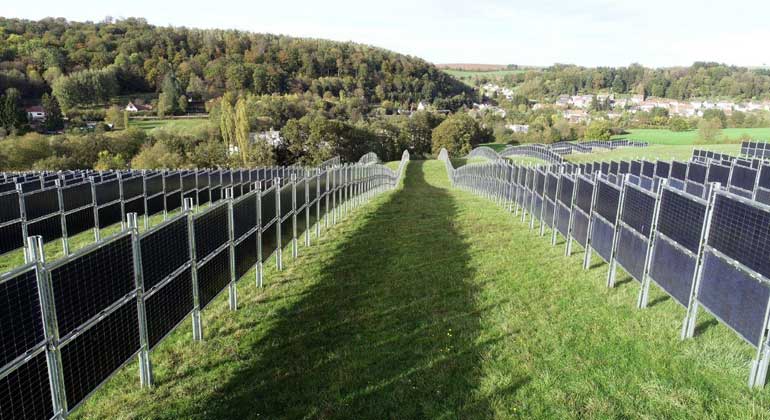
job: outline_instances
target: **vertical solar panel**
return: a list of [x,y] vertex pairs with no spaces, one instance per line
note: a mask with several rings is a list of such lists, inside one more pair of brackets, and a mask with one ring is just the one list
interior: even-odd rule
[[240,200],[233,203],[234,237],[239,238],[257,226],[257,209],[256,194],[250,194],[245,196]]
[[246,237],[235,246],[236,275],[239,279],[245,275],[257,263],[258,255],[257,232],[255,231]]
[[67,261],[49,270],[53,287],[57,318],[60,335],[64,336],[104,309],[135,289],[131,235],[123,235],[118,238]]
[[[281,219],[283,219],[292,212],[292,192],[293,192],[291,183],[289,183],[280,188],[280,197]],[[340,202],[338,200],[338,205]]]
[[151,348],[158,343],[182,321],[194,308],[191,271],[189,267],[174,276],[172,280],[166,283],[155,292],[145,298],[145,306],[149,344]]
[[609,262],[612,252],[614,237],[614,226],[594,216],[591,225],[591,246],[605,261]]
[[596,186],[597,190],[597,197],[595,207],[595,211],[612,224],[616,221],[618,205],[619,205],[620,191],[615,186],[603,181],[599,181]]
[[722,253],[766,277],[770,277],[770,224],[770,211],[756,206],[744,201],[740,201],[722,193],[718,193],[715,199],[708,244]]
[[621,215],[621,220],[642,235],[649,238],[653,217],[656,200],[655,196],[649,193],[627,185]]
[[53,417],[53,406],[45,351],[41,352],[0,380],[0,419],[49,419]]
[[228,225],[228,207],[223,203],[205,212],[195,216],[194,220],[195,242],[196,258],[203,259],[229,240]]
[[190,261],[188,222],[187,216],[183,215],[170,222],[145,233],[140,237],[140,242],[143,278],[145,290],[149,290],[179,268]]
[[61,356],[68,408],[72,410],[114,372],[133,356],[139,349],[139,330],[136,300],[130,300],[105,317],[61,348]]
[[0,320],[2,320],[2,328],[0,328],[0,366],[4,366],[35,347],[43,343],[44,339],[43,321],[35,271],[31,269],[0,281]]
[[231,278],[230,271],[230,249],[225,247],[202,264],[197,270],[198,276],[200,306],[203,308],[215,298],[220,292],[226,288],[229,283]]

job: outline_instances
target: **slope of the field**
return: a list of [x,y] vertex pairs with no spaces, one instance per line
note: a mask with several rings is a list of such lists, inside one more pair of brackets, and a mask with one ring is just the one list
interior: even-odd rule
[[189,321],[152,353],[156,377],[155,389],[139,390],[135,362],[126,368],[78,412],[77,418],[348,418],[352,419],[409,418],[745,418],[766,416],[770,406],[770,390],[751,391],[746,385],[752,349],[715,320],[701,315],[694,340],[680,341],[679,330],[685,311],[656,289],[646,310],[635,309],[638,284],[622,274],[615,290],[605,287],[606,266],[595,259],[587,272],[581,268],[582,253],[565,258],[563,241],[556,247],[536,235],[516,217],[484,199],[450,187],[443,163],[436,161],[409,163],[403,188],[380,197],[322,236],[282,273],[267,270],[265,289],[257,290],[251,280],[240,281],[240,310],[230,313],[224,295],[203,312],[206,341],[193,344]]
[[[666,129],[630,129],[627,134],[613,136],[613,138],[626,138],[636,140],[645,141],[651,144],[670,145],[678,145],[697,144],[701,141],[697,130],[692,130],[676,132]],[[746,137],[762,141],[770,139],[770,128],[727,128],[722,130],[719,141],[739,142],[741,138]]]

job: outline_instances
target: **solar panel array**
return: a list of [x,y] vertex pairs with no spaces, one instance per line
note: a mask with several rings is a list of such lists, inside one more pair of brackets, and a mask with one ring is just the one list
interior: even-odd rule
[[[280,249],[293,240],[296,256],[296,231],[310,232],[308,220],[314,220],[318,236],[322,222],[336,211],[337,217],[375,195],[396,186],[410,157],[405,151],[398,172],[376,163],[356,164],[332,167],[286,181],[272,183],[264,189],[246,188],[235,194],[236,184],[197,183],[193,192],[191,178],[178,177],[172,188],[186,199],[184,212],[140,233],[137,223],[138,211],[129,213],[124,230],[54,261],[45,261],[42,237],[29,235],[26,264],[0,276],[0,318],[2,325],[0,348],[0,418],[48,419],[67,416],[118,370],[138,355],[142,384],[151,384],[150,351],[192,314],[194,338],[203,338],[200,312],[225,290],[229,290],[231,308],[237,303],[234,284],[254,268],[257,286],[262,286],[262,265],[275,254],[277,266],[282,267]],[[161,197],[164,173],[146,177],[117,178],[105,183],[72,183],[59,188],[55,185],[35,189],[31,184],[0,194],[0,199],[22,206],[0,206],[0,227],[26,220],[33,224],[50,216],[70,215],[84,208],[92,213],[115,204],[129,207],[146,193],[152,198]],[[224,200],[203,209],[192,204],[210,202],[220,192]],[[279,215],[283,215],[289,234],[281,237]],[[288,200],[282,199],[287,190],[291,193]],[[302,198],[293,197],[300,190]]]
[[764,351],[770,344],[770,197],[770,165],[759,161],[696,150],[691,161],[621,161],[531,166],[516,164],[501,159],[454,168],[445,152],[440,154],[453,185],[489,198],[516,214],[521,212],[523,221],[530,217],[530,228],[535,229],[535,220],[540,220],[540,234],[546,226],[552,229],[552,238],[559,234],[567,238],[565,250],[568,254],[573,240],[585,248],[584,268],[589,268],[591,256],[594,252],[608,264],[607,286],[614,287],[617,267],[623,268],[631,278],[641,283],[637,306],[646,307],[650,284],[656,284],[686,309],[681,332],[683,338],[692,338],[698,307],[708,311],[758,351],[749,375],[749,386],[763,386],[770,363],[770,352]]

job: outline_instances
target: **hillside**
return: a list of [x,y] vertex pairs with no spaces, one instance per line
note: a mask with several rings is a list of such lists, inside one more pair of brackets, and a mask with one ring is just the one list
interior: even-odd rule
[[229,30],[205,30],[180,27],[158,27],[138,18],[99,22],[77,22],[51,18],[35,21],[0,17],[0,91],[16,87],[27,102],[33,102],[51,89],[55,81],[71,79],[95,85],[94,91],[85,98],[75,98],[74,105],[98,104],[120,95],[160,91],[165,77],[171,73],[181,92],[202,99],[217,97],[228,91],[248,92],[256,94],[278,94],[311,92],[318,95],[360,97],[371,103],[386,101],[413,103],[423,100],[437,101],[440,107],[455,108],[470,100],[474,91],[424,60],[365,45]]

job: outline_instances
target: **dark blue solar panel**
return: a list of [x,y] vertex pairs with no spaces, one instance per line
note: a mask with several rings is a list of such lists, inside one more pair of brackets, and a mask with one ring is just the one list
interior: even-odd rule
[[574,188],[574,180],[568,176],[563,175],[560,182],[559,189],[558,200],[562,203],[569,205],[571,205],[573,192]]
[[532,216],[539,220],[541,217],[544,199],[539,196],[535,195],[533,196],[532,205]]
[[94,185],[95,192],[96,202],[99,205],[105,204],[120,199],[120,194],[119,185],[117,180],[108,181]]
[[626,187],[623,208],[621,214],[621,220],[646,237],[649,237],[652,223],[654,210],[656,202],[656,198],[652,195],[632,187]]
[[723,195],[717,195],[714,206],[708,244],[723,253],[766,277],[770,277],[770,215],[770,211],[758,208]]
[[2,320],[2,328],[0,328],[0,366],[4,365],[40,344],[44,339],[43,323],[40,302],[38,298],[38,291],[35,271],[31,270],[17,275],[0,283],[0,320]]
[[190,261],[188,226],[187,217],[182,217],[143,236],[140,241],[143,277],[145,290],[149,290],[183,265]]
[[671,165],[670,177],[676,179],[684,181],[686,179],[688,167],[686,163],[677,161],[673,161]]
[[124,236],[50,270],[51,280],[53,287],[57,319],[61,336],[64,336],[104,309],[135,289],[131,236]]
[[152,198],[148,198],[146,203],[147,207],[147,215],[150,216],[160,213],[164,210],[164,199],[163,195],[159,195]]
[[578,178],[578,183],[575,202],[576,206],[582,210],[587,214],[590,214],[591,209],[592,199],[594,184],[588,180],[582,178]]
[[615,187],[603,181],[599,181],[597,185],[597,197],[595,207],[595,211],[606,219],[611,223],[614,224],[616,220],[618,205],[619,205],[620,191]]
[[275,197],[276,195],[275,190],[272,189],[262,193],[261,202],[261,217],[263,226],[276,218],[276,204]]
[[575,238],[580,245],[585,246],[587,241],[588,229],[588,222],[589,220],[587,216],[579,212],[575,212],[572,216],[573,220],[572,237]]
[[568,234],[570,218],[570,209],[562,205],[557,205],[557,221],[556,226],[559,233],[566,237]]
[[120,203],[116,203],[111,205],[103,207],[98,210],[99,228],[104,228],[120,222],[122,221],[121,205]]
[[182,194],[178,192],[174,193],[167,194],[165,198],[166,202],[166,211],[170,212],[182,207]]
[[202,308],[212,301],[229,283],[231,278],[230,271],[230,252],[229,248],[225,248],[198,268],[199,301]]
[[717,257],[708,252],[704,256],[703,274],[699,286],[698,301],[724,322],[735,330],[744,338],[755,346],[759,346],[764,326],[764,319],[770,294],[767,286]]
[[69,211],[93,204],[91,186],[89,182],[71,186],[62,189],[62,199],[64,206],[64,210]]
[[614,237],[614,226],[609,224],[602,220],[594,217],[591,226],[591,246],[604,260],[608,262],[611,256]]
[[656,162],[655,171],[655,175],[659,177],[665,178],[669,178],[669,173],[671,169],[671,164],[668,162],[662,161],[658,161]]
[[690,294],[694,277],[695,267],[696,262],[695,257],[688,254],[677,248],[664,239],[657,239],[655,243],[650,266],[650,277],[670,295],[678,302],[685,307],[689,307]]
[[702,184],[706,182],[707,167],[704,165],[692,162],[691,162],[688,169],[687,176],[687,180],[696,182]]
[[102,382],[139,350],[139,331],[136,301],[132,300],[126,303],[73,340],[61,348],[61,354],[68,407],[73,408],[79,403]]
[[191,269],[187,268],[175,276],[172,280],[150,296],[145,301],[149,344],[152,348],[183,319],[194,307],[191,273]]
[[702,228],[705,223],[706,205],[702,202],[663,188],[658,220],[657,230],[667,236],[692,252],[697,254],[699,246]]
[[236,277],[240,279],[242,277],[257,263],[258,256],[257,243],[257,232],[254,232],[245,238],[235,246]]
[[625,227],[621,227],[619,232],[618,243],[616,254],[616,259],[627,272],[635,279],[641,282],[643,277],[645,263],[647,252],[647,240],[635,235]]
[[227,206],[223,204],[213,208],[202,214],[195,217],[194,223],[196,259],[200,260],[212,253],[229,240],[228,225],[228,210]]
[[[287,184],[280,189],[280,197],[281,219],[285,218],[292,210],[292,184]],[[338,205],[340,202],[340,198],[338,198]]]
[[544,200],[542,216],[543,218],[543,222],[549,227],[553,227],[553,220],[555,208],[555,204],[548,200]]
[[93,228],[95,224],[94,221],[93,207],[89,207],[70,213],[66,215],[66,223],[67,233],[69,237],[79,234]]
[[46,356],[45,352],[41,352],[0,380],[0,419],[37,419],[46,420],[53,417],[53,410]]
[[555,200],[557,191],[559,176],[552,173],[548,173],[548,179],[546,184],[545,193],[546,197],[552,200]]
[[237,239],[241,237],[250,230],[257,226],[257,200],[256,195],[250,195],[245,198],[237,202],[233,203],[234,237]]
[[745,190],[751,191],[753,190],[757,175],[757,170],[749,167],[738,166],[734,166],[732,172],[730,180],[730,185],[741,188]]
[[708,182],[720,182],[724,187],[728,183],[730,176],[731,169],[727,166],[713,164],[709,166],[708,173]]
[[20,217],[19,197],[18,193],[7,193],[9,194],[0,195],[0,223],[10,222],[10,221],[19,219]]
[[122,180],[123,199],[126,200],[140,196],[144,194],[144,182],[143,177],[139,176],[128,179]]
[[54,187],[53,189],[43,190],[38,191],[25,195],[24,199],[26,215],[27,220],[33,220],[55,213],[59,211],[58,192]]
[[61,220],[60,215],[54,215],[47,218],[36,221],[27,225],[28,236],[34,236],[38,235],[43,237],[44,242],[49,242],[62,237]]
[[537,173],[535,185],[535,190],[538,194],[542,196],[544,194],[545,186],[545,181],[546,177],[545,173],[538,171]]

